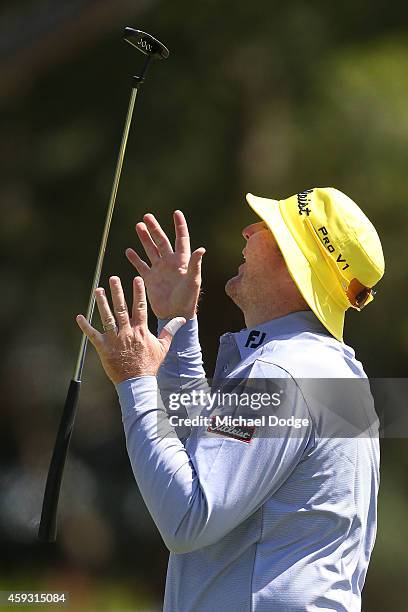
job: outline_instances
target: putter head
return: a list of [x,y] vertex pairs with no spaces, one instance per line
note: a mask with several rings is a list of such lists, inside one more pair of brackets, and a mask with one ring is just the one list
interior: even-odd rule
[[159,41],[148,33],[129,27],[125,27],[125,31],[124,40],[136,48],[144,54],[151,57],[153,59],[165,59],[169,57],[169,50]]

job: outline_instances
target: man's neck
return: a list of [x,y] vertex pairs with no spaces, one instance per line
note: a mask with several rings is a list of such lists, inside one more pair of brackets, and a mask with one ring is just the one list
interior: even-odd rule
[[310,309],[306,302],[303,301],[296,304],[287,304],[283,303],[271,305],[268,308],[256,309],[251,308],[250,311],[244,312],[244,315],[246,327],[250,328],[295,312],[305,311]]

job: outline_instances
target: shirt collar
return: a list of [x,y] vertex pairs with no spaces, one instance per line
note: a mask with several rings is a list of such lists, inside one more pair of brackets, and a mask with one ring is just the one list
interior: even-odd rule
[[238,332],[225,334],[221,340],[228,341],[235,340],[242,357],[271,341],[278,338],[294,336],[300,333],[305,332],[317,333],[331,336],[331,335],[311,310],[295,312],[263,323],[254,327],[242,329]]

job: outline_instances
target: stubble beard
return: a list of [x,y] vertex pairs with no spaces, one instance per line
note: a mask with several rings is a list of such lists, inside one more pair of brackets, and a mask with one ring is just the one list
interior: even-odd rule
[[242,298],[240,288],[242,281],[242,275],[236,275],[228,280],[225,285],[225,292],[228,297],[242,310]]

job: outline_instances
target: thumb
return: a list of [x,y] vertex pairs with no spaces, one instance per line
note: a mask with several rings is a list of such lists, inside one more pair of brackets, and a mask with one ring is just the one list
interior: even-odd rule
[[188,274],[194,278],[201,275],[201,265],[203,256],[206,252],[205,248],[201,247],[193,252],[190,258],[188,269]]
[[183,317],[175,317],[168,322],[163,328],[160,333],[158,337],[159,341],[163,347],[166,355],[167,354],[174,336],[181,327],[186,323],[186,319]]

